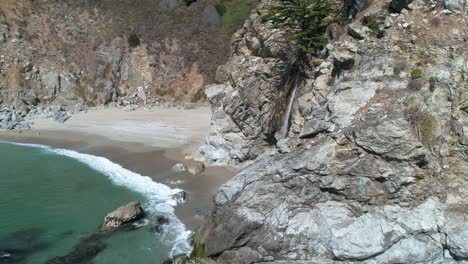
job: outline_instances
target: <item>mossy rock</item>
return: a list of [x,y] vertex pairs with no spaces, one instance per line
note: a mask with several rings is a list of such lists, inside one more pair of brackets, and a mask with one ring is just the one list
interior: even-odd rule
[[197,259],[202,259],[206,258],[206,256],[204,250],[204,246],[202,242],[202,238],[200,233],[200,229],[197,229],[193,234],[192,239],[192,243],[193,249],[191,257]]

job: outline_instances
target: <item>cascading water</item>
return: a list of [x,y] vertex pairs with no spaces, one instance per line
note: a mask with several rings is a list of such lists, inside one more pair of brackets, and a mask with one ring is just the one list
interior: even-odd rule
[[298,86],[298,82],[296,81],[292,90],[288,105],[288,106],[283,119],[283,124],[281,130],[281,134],[283,138],[286,138],[288,133],[289,127],[290,116],[293,103],[295,96],[296,91]]

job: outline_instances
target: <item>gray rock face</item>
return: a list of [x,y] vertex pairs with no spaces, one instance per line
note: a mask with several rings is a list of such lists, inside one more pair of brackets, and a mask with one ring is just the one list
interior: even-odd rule
[[132,202],[128,204],[123,206],[122,206],[106,215],[100,228],[103,231],[110,231],[115,230],[125,225],[133,222],[143,218],[145,214],[139,202]]
[[[205,143],[200,149],[201,156],[209,162],[224,163],[243,161],[255,158],[269,145],[269,141],[281,126],[283,113],[287,103],[284,98],[290,88],[287,84],[289,77],[287,47],[281,45],[274,40],[283,34],[279,31],[272,34],[268,26],[260,22],[258,13],[253,13],[250,19],[245,22],[244,28],[235,34],[233,42],[233,54],[228,63],[219,67],[216,76],[216,80],[218,84],[207,86],[206,93],[211,105],[213,113],[210,135],[206,139]],[[261,10],[265,7],[265,3],[261,3],[258,9]]]
[[468,12],[468,7],[464,1],[465,0],[445,0],[444,3],[446,8],[451,11],[458,14],[463,14],[463,12]]
[[173,10],[179,7],[179,4],[177,0],[160,0],[160,2],[159,6],[164,10]]
[[[429,14],[426,7],[391,16],[384,11],[378,13],[385,35],[378,38],[369,34],[367,38],[345,35],[327,45],[322,57],[310,62],[315,66],[301,85],[292,109],[290,130],[287,137],[269,145],[260,140],[279,128],[273,125],[274,112],[281,112],[282,102],[287,101],[287,93],[278,93],[279,89],[262,74],[251,75],[252,69],[275,72],[272,77],[282,76],[266,63],[270,58],[259,57],[261,44],[253,39],[247,49],[239,44],[244,53],[234,53],[228,64],[217,71],[220,84],[207,87],[207,95],[213,108],[212,131],[205,144],[207,158],[216,161],[241,161],[258,157],[255,161],[244,163],[240,173],[221,187],[215,197],[215,209],[208,223],[202,227],[200,241],[206,254],[220,263],[460,263],[468,261],[466,245],[468,184],[468,114],[467,110],[468,46],[451,32],[443,40],[424,26],[420,18]],[[355,19],[370,18],[380,6],[372,5]],[[428,57],[416,55],[429,49],[434,57],[424,66],[417,62]],[[416,84],[411,79],[411,72],[418,67],[424,73]],[[263,87],[275,87],[274,100],[262,100],[272,91]],[[240,43],[250,39],[244,29]],[[455,16],[459,27],[464,27],[463,21]],[[250,84],[255,84],[256,90],[246,88]],[[263,107],[256,107],[264,101]],[[256,24],[250,21],[246,25]]]
[[207,5],[203,11],[202,17],[203,21],[207,22],[208,23],[212,26],[220,26],[221,24],[221,18],[216,9],[215,6],[211,5]]

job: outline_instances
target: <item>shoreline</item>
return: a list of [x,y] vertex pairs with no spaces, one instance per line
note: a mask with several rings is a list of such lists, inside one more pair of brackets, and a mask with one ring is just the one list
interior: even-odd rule
[[[201,142],[204,135],[202,130],[206,125],[201,118],[197,119],[198,111],[178,109],[179,120],[175,120],[157,123],[162,127],[171,125],[177,131],[184,131],[184,141],[176,141],[179,135],[174,134],[164,140],[163,144],[153,144],[158,138],[146,137],[149,132],[161,129],[154,122],[152,127],[143,126],[148,132],[135,130],[137,137],[133,142],[131,132],[122,138],[114,139],[111,134],[93,133],[96,122],[102,122],[102,127],[96,127],[98,131],[114,121],[119,122],[114,115],[110,115],[104,120],[99,120],[103,110],[93,110],[92,114],[84,113],[73,122],[62,124],[51,124],[52,120],[40,121],[37,129],[5,131],[0,131],[0,141],[6,141],[15,143],[38,144],[45,145],[55,148],[67,149],[90,155],[105,157],[111,161],[120,165],[127,169],[144,176],[148,176],[156,182],[175,188],[183,189],[187,194],[186,202],[175,207],[175,214],[186,226],[190,230],[194,230],[204,222],[205,218],[213,207],[213,197],[220,185],[226,182],[235,175],[235,169],[230,167],[208,167],[201,173],[193,175],[188,172],[175,173],[171,167],[180,162],[189,166],[195,162],[184,157],[190,157]],[[140,115],[144,110],[134,113],[128,112],[125,118],[136,126],[148,124],[148,119],[161,113],[157,110],[149,113],[144,119],[131,119],[133,115]],[[183,113],[187,114],[187,118],[191,118],[190,123],[198,123],[194,133],[190,135],[190,127],[184,122],[185,118],[180,118]],[[113,112],[121,115],[121,110],[115,109],[105,110]],[[173,143],[175,147],[167,147],[167,143]],[[166,120],[170,120],[171,116],[166,116]],[[167,113],[167,108],[163,111]],[[79,122],[80,127],[76,127]],[[114,129],[118,129],[117,125]]]

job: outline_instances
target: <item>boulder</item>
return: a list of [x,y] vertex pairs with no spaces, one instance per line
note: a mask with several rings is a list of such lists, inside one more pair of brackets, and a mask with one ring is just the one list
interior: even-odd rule
[[60,112],[56,112],[54,115],[54,121],[61,124],[65,123],[70,117],[71,119],[71,114],[70,116],[67,112],[61,111]]
[[106,215],[103,222],[99,228],[103,231],[112,231],[118,229],[138,220],[144,217],[145,214],[139,202],[132,202],[128,204],[123,206],[122,206]]
[[172,169],[174,171],[177,173],[179,173],[187,171],[187,166],[186,168],[185,164],[182,163],[178,163],[174,165]]
[[351,23],[353,24],[348,25],[348,32],[352,37],[356,39],[361,40],[365,39],[367,37],[367,33],[369,30],[367,27],[360,25],[356,23]]
[[196,162],[192,164],[191,163],[188,167],[188,171],[192,174],[195,175],[200,173],[204,171],[205,167],[204,163],[202,162]]

